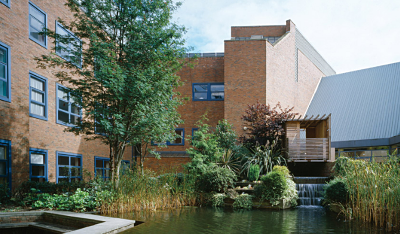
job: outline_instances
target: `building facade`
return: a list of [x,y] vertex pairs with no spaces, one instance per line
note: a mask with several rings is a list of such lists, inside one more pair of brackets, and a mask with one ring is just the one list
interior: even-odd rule
[[[60,17],[67,22],[73,18],[63,1],[45,0],[0,0],[0,97],[0,184],[8,183],[13,189],[24,181],[28,180],[57,182],[82,180],[84,170],[106,178],[109,174],[109,148],[99,141],[86,141],[84,136],[78,136],[64,131],[67,125],[79,120],[81,112],[54,75],[57,68],[42,69],[37,67],[36,57],[54,52],[62,58],[68,57],[60,51],[52,51],[55,41],[39,34],[44,26],[63,34],[74,34],[67,30],[56,20]],[[280,102],[283,107],[294,107],[294,111],[301,114],[305,113],[316,88],[322,77],[334,75],[335,71],[328,64],[303,36],[292,21],[288,20],[285,25],[271,26],[246,26],[232,27],[230,39],[223,42],[225,48],[223,53],[211,53],[195,54],[199,57],[194,68],[184,67],[178,74],[185,84],[176,90],[189,99],[178,109],[185,123],[177,127],[176,133],[182,137],[167,143],[168,147],[159,149],[161,156],[160,161],[151,156],[146,159],[145,166],[156,170],[179,166],[191,160],[185,152],[190,146],[189,137],[197,128],[196,123],[206,112],[211,126],[215,126],[219,120],[226,119],[232,124],[238,135],[244,134],[241,117],[248,105],[259,101],[273,106]],[[136,159],[131,148],[127,148],[124,159],[127,164]]]
[[160,148],[161,157],[160,161],[151,157],[147,159],[146,165],[156,169],[166,166],[172,167],[190,160],[185,150],[191,146],[188,140],[197,128],[196,123],[205,112],[209,120],[208,124],[215,126],[219,120],[225,119],[233,125],[234,129],[239,136],[244,133],[241,117],[248,105],[258,102],[275,106],[279,101],[283,108],[294,107],[294,112],[304,115],[312,98],[316,88],[322,77],[334,75],[335,71],[330,66],[304,37],[291,20],[287,20],[285,25],[271,26],[232,26],[231,31],[231,39],[224,41],[225,52],[221,53],[188,54],[188,56],[199,56],[198,63],[192,68],[186,67],[178,73],[184,83],[178,90],[184,97],[188,97],[188,101],[178,109],[185,123],[177,128],[177,134],[187,141],[176,140],[178,144],[169,144],[167,148]]
[[[104,177],[109,177],[109,147],[98,141],[86,141],[84,136],[77,136],[64,130],[68,124],[78,120],[82,110],[75,106],[67,93],[60,89],[61,85],[53,74],[55,69],[39,69],[34,58],[43,55],[49,54],[54,46],[54,41],[38,33],[45,27],[55,30],[59,33],[68,33],[56,19],[60,18],[67,22],[72,19],[72,14],[62,1],[46,0],[0,0],[0,122],[0,184],[8,183],[11,188],[15,188],[22,182],[28,180],[57,182],[62,181],[74,181],[82,179],[85,171]],[[124,157],[127,163],[131,160],[132,150],[128,148]],[[58,55],[63,58],[63,53]]]

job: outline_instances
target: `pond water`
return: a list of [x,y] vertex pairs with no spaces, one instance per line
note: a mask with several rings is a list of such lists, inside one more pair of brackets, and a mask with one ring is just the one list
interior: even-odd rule
[[152,212],[138,212],[113,216],[127,219],[131,219],[145,222],[123,233],[221,233],[225,234],[232,233],[334,233],[384,233],[384,230],[375,229],[354,221],[348,222],[337,218],[337,214],[326,210],[322,207],[318,206],[308,206],[295,209],[277,211],[273,210],[258,209],[248,210],[237,210],[217,208],[195,207],[191,207],[175,210],[164,210]]

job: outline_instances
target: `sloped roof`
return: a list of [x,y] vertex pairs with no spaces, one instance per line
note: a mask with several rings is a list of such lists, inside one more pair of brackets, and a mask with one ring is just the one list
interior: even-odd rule
[[346,73],[325,77],[322,78],[306,113],[308,115],[331,114],[331,141],[335,142],[390,138],[400,134],[400,63],[396,63],[387,65]]

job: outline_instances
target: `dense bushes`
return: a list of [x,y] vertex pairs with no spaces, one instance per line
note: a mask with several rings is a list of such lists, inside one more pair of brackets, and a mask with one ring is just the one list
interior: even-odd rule
[[238,196],[237,196],[233,204],[233,208],[236,209],[251,209],[253,204],[252,201],[252,196],[248,194],[242,194]]
[[343,178],[335,178],[329,182],[325,188],[325,199],[326,199],[330,202],[334,202],[345,203],[349,196],[349,192],[347,188],[346,184]]
[[275,165],[274,170],[261,178],[262,184],[255,187],[255,191],[254,192],[255,196],[263,200],[267,200],[273,205],[278,205],[282,199],[290,202],[292,206],[296,206],[298,196],[295,184],[289,176],[289,171],[281,167],[276,167]]
[[220,167],[214,166],[216,167],[210,167],[206,170],[200,175],[199,175],[197,180],[196,182],[198,187],[200,191],[209,192],[226,192],[228,189],[233,187],[236,179],[236,175],[230,170],[226,168]]

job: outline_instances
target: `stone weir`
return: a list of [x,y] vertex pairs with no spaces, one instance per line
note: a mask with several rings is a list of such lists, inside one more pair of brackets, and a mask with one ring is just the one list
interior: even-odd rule
[[296,190],[297,188],[299,198],[298,203],[301,206],[320,206],[322,201],[323,197],[324,190],[323,189],[329,179],[328,177],[294,177],[294,181],[296,184]]

